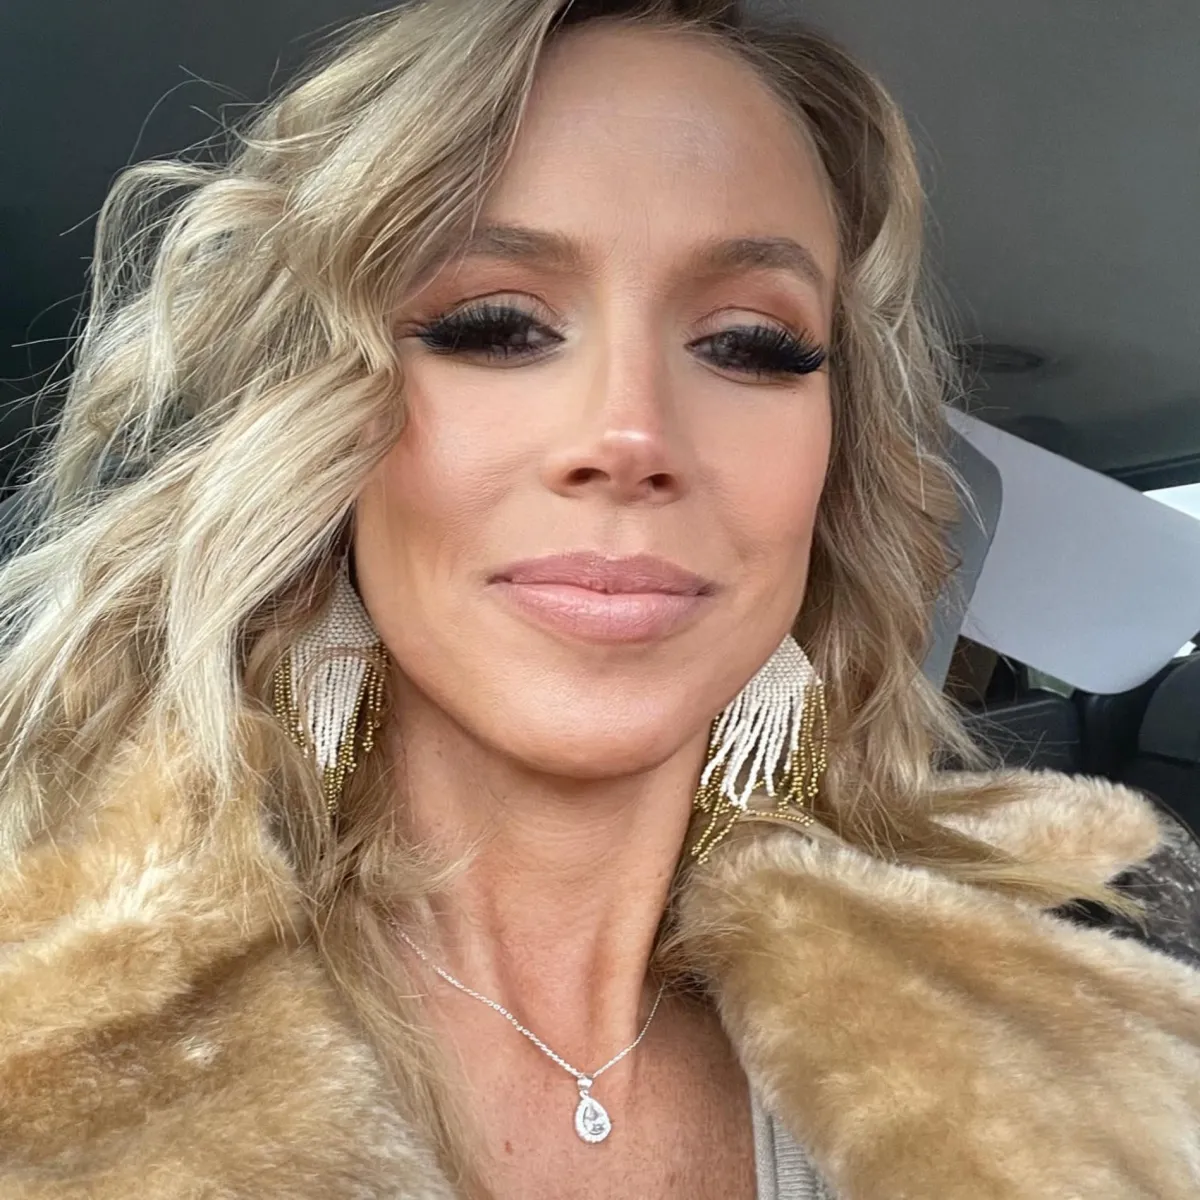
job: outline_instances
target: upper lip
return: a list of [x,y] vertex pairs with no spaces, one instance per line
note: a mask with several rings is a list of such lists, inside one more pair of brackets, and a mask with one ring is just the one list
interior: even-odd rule
[[606,594],[637,594],[660,593],[687,596],[711,595],[715,588],[713,582],[668,561],[649,555],[610,557],[594,552],[574,552],[543,557],[510,564],[493,575],[493,582],[572,586]]

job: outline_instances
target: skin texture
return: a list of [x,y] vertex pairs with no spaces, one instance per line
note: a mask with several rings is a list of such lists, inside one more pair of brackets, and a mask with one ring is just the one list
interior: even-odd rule
[[[356,512],[356,570],[362,597],[395,663],[397,800],[414,835],[451,854],[476,846],[474,862],[440,898],[438,960],[453,973],[508,1007],[575,1066],[592,1070],[636,1036],[655,990],[645,968],[684,836],[710,722],[768,657],[790,627],[803,598],[814,522],[828,461],[831,423],[828,371],[764,377],[734,370],[702,340],[740,326],[764,325],[828,346],[837,260],[836,232],[819,166],[802,133],[749,68],[698,38],[660,31],[589,27],[560,39],[545,58],[516,148],[482,214],[481,226],[519,226],[570,241],[573,256],[471,254],[446,264],[395,316],[406,381],[407,428],[365,487]],[[603,1147],[587,1147],[573,1135],[574,1082],[496,1015],[428,975],[431,1019],[462,1074],[488,1193],[497,1196],[749,1196],[754,1194],[746,1083],[713,1016],[693,1001],[668,997],[642,1046],[595,1086],[616,1127]],[[616,644],[545,629],[512,604],[493,577],[511,562],[577,550],[613,557],[651,553],[711,581],[689,619],[663,637]],[[537,355],[500,360],[434,353],[420,337],[433,319],[481,297],[519,309],[553,332]],[[736,238],[790,239],[804,248],[810,268],[702,264],[706,248]],[[679,1120],[683,1094],[704,1116],[695,1123]]]

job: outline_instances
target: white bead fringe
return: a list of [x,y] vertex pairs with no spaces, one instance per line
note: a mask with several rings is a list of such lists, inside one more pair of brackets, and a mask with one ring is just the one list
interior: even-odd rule
[[322,620],[299,637],[290,650],[291,676],[297,697],[300,717],[308,733],[318,767],[324,772],[333,768],[355,712],[373,650],[378,644],[379,638],[349,578],[348,567],[344,564],[335,581],[332,601]]
[[746,810],[751,796],[760,789],[773,798],[776,794],[776,781],[795,760],[798,753],[806,698],[819,679],[814,666],[790,634],[718,718],[713,731],[710,756],[701,778],[701,786],[708,784],[721,771],[721,794],[740,810]]

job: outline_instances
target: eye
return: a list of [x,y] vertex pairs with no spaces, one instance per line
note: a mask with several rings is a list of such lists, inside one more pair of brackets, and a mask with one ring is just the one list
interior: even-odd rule
[[425,346],[437,354],[471,356],[503,360],[532,356],[542,353],[563,341],[562,337],[547,325],[513,305],[485,301],[459,308],[434,320],[417,331],[417,335]]
[[716,367],[760,378],[807,375],[817,371],[827,362],[827,351],[807,335],[798,337],[781,328],[764,325],[738,325],[690,343],[688,348],[696,352]]

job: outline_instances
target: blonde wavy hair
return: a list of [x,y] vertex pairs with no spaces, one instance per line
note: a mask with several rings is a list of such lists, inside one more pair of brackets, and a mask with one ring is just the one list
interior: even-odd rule
[[198,835],[220,816],[253,854],[265,810],[294,864],[328,972],[373,1034],[399,1085],[397,1103],[430,1135],[453,1174],[470,1174],[439,1060],[388,950],[385,911],[437,883],[398,832],[383,763],[355,775],[336,834],[329,829],[314,769],[287,740],[268,710],[268,678],[288,644],[325,604],[361,482],[401,432],[403,390],[387,314],[464,237],[513,143],[543,48],[564,29],[600,19],[675,28],[717,41],[761,74],[815,143],[835,201],[842,241],[833,362],[835,441],[798,633],[828,683],[832,762],[817,814],[834,835],[900,862],[933,864],[964,879],[1049,901],[1069,898],[1061,884],[948,830],[934,818],[957,806],[1005,799],[1020,781],[971,790],[931,786],[934,755],[969,752],[950,707],[920,673],[934,601],[952,572],[945,537],[957,505],[942,451],[946,363],[921,301],[922,194],[906,124],[883,88],[839,49],[809,32],[749,30],[722,0],[573,3],[557,0],[425,0],[361,22],[305,76],[243,126],[224,162],[146,162],[123,173],[99,217],[91,302],[57,436],[33,479],[38,528],[0,574],[0,846],[9,860],[36,838],[61,835],[104,796],[104,779],[126,747],[151,744],[194,797]]

